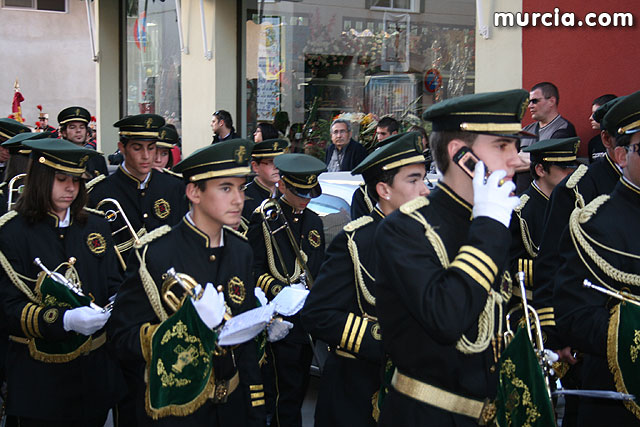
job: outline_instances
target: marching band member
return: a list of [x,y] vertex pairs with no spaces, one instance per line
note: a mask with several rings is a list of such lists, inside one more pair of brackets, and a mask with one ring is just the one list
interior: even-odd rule
[[[60,127],[59,132],[62,138],[80,146],[85,146],[87,138],[89,124],[91,120],[91,116],[89,111],[82,107],[76,106],[72,106],[61,110],[57,117],[58,122]],[[88,175],[91,179],[101,175],[108,176],[108,170],[104,156],[100,155],[91,157],[86,166]]]
[[180,139],[175,126],[171,125],[165,125],[158,130],[158,139],[156,143],[156,151],[153,164],[153,168],[160,172],[168,173],[173,176],[180,177],[176,173],[171,173],[171,169],[174,165],[174,161],[172,153],[173,150],[177,145]]
[[[116,299],[110,332],[118,354],[130,372],[137,374],[134,391],[138,425],[231,426],[265,425],[264,392],[259,372],[256,347],[253,341],[238,346],[224,347],[217,346],[215,329],[222,322],[226,304],[233,315],[255,308],[254,281],[251,273],[252,251],[246,239],[228,226],[240,220],[251,146],[251,141],[235,139],[208,146],[195,152],[175,166],[174,170],[183,176],[191,209],[173,228],[164,225],[143,237],[131,256],[125,279]],[[171,278],[166,275],[170,268],[193,279],[203,291],[200,299],[186,299],[176,313],[162,298],[163,287]]]
[[351,173],[362,174],[367,187],[375,191],[374,198],[376,205],[371,215],[363,216],[347,224],[331,243],[322,267],[303,309],[302,318],[303,324],[313,337],[329,344],[332,350],[325,363],[323,371],[315,414],[315,426],[375,426],[378,418],[374,416],[380,383],[383,355],[380,327],[377,321],[375,284],[373,275],[375,271],[375,232],[382,219],[404,203],[420,196],[427,196],[429,192],[424,182],[426,172],[419,133],[404,133],[390,138],[395,140],[369,154]]
[[[519,163],[516,142],[522,130],[520,122],[526,106],[527,94],[523,89],[463,96],[435,104],[424,113],[423,118],[434,123],[430,142],[438,168],[443,174],[442,180],[428,198],[420,197],[405,204],[385,218],[376,230],[376,305],[384,347],[395,367],[390,390],[382,405],[379,426],[420,426],[425,424],[468,426],[490,421],[495,411],[491,402],[497,391],[497,365],[502,347],[501,308],[511,291],[503,283],[509,255],[510,235],[508,228],[512,212],[519,199],[510,195],[516,187],[511,180]],[[473,165],[470,148],[479,160]]]
[[[87,306],[76,306],[63,298],[57,289],[47,288],[34,259],[38,256],[49,269],[54,269],[80,285],[84,294],[89,295],[96,305],[105,306],[116,292],[120,279],[109,227],[104,219],[83,210],[87,197],[82,177],[88,160],[96,151],[79,147],[67,141],[47,138],[23,141],[24,146],[32,150],[26,185],[15,211],[11,211],[0,218],[0,260],[5,273],[0,279],[0,299],[10,334],[7,361],[11,368],[7,370],[8,399],[6,403],[10,426],[104,426],[108,412],[124,389],[120,372],[115,361],[107,350],[104,327],[110,313],[95,310]],[[36,412],[32,402],[38,402]]]

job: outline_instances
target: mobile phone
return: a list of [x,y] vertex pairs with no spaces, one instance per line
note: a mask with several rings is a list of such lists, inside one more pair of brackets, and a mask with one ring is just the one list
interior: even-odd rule
[[461,148],[457,151],[453,157],[453,161],[470,177],[473,179],[475,166],[479,159],[473,152],[470,148],[465,146]]

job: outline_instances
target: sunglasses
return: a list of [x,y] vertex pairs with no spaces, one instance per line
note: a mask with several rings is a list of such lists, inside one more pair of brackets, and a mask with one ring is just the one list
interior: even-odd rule
[[638,153],[639,157],[640,155],[640,144],[632,144],[634,145],[625,146],[624,148],[628,151],[634,153]]
[[551,97],[545,97],[543,98],[531,98],[528,102],[535,105],[543,99],[548,99]]

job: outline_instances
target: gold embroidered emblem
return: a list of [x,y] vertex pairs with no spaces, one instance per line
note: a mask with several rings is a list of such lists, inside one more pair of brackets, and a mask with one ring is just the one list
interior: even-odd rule
[[282,285],[278,284],[271,286],[271,291],[274,296],[278,295],[282,289]]
[[80,116],[80,110],[78,107],[75,111],[75,115],[78,116]]
[[166,200],[161,198],[161,199],[156,200],[154,203],[154,212],[156,216],[160,219],[164,219],[168,217],[171,211],[170,205]]
[[50,324],[54,323],[57,319],[59,315],[59,314],[58,310],[54,308],[49,308],[51,309],[46,310],[43,315],[43,318],[45,322]]
[[318,231],[316,230],[311,230],[308,235],[308,239],[310,243],[314,248],[318,248],[321,245],[322,241],[321,237]]
[[276,142],[278,141],[274,142],[273,147],[273,151],[277,151],[279,146],[278,142]]
[[146,128],[149,129],[153,123],[153,119],[152,118],[148,118],[146,122]]
[[244,146],[240,146],[235,150],[234,155],[237,164],[240,164],[245,162],[246,154],[246,147]]
[[83,167],[89,158],[89,157],[90,156],[86,155],[79,160],[78,165],[79,167]]
[[315,175],[312,175],[308,176],[307,180],[307,184],[311,185],[315,181],[317,176]]
[[574,147],[573,152],[576,153],[578,152],[578,149],[580,144],[580,140],[578,140],[574,143]]
[[103,236],[99,233],[90,233],[87,238],[87,246],[91,252],[97,255],[104,253],[106,249],[106,242]]
[[245,287],[243,282],[236,276],[232,277],[227,284],[227,294],[233,303],[237,305],[241,305],[245,299],[246,293]]
[[518,114],[518,120],[521,121],[526,111],[530,101],[528,97],[523,101]]
[[377,323],[377,322],[373,324],[371,328],[371,333],[374,339],[380,341],[382,338],[381,333],[381,329],[379,323]]
[[159,139],[164,139],[166,135],[166,130],[162,130],[159,135]]
[[640,351],[640,330],[635,330],[634,333],[634,337],[633,344],[630,348],[630,354],[631,360],[634,364],[635,363],[638,357],[638,355]]
[[172,366],[172,371],[178,373],[182,373],[183,368],[188,365],[192,364],[197,367],[198,363],[198,351],[195,346],[189,345],[187,349],[185,349],[179,345],[173,350],[178,356],[176,362]]

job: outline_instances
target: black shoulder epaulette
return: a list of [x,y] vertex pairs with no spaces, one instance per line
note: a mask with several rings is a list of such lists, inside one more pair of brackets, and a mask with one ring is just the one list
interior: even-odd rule
[[344,232],[352,232],[372,222],[373,222],[373,218],[370,216],[366,215],[356,219],[350,222],[343,227]]
[[419,197],[401,205],[399,209],[403,214],[408,215],[412,213],[421,208],[429,205],[429,200],[425,197]]
[[245,236],[240,232],[226,225],[222,227],[229,232],[236,236],[245,241],[248,241],[247,237]]
[[139,249],[150,243],[154,240],[170,232],[172,227],[168,225],[164,225],[144,235],[139,239],[138,243],[134,244],[135,249]]

